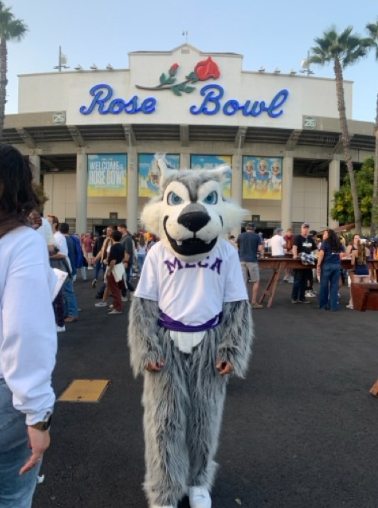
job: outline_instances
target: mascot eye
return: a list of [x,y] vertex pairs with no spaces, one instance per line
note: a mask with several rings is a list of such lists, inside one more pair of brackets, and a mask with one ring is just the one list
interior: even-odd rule
[[206,204],[214,205],[217,204],[218,200],[218,195],[216,191],[213,191],[202,201]]
[[183,199],[178,195],[174,192],[170,192],[167,197],[167,202],[169,205],[173,205],[173,206],[182,204],[183,203]]

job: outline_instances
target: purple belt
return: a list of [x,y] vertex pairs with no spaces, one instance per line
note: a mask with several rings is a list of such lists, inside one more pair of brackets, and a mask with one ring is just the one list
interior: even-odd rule
[[170,330],[184,332],[194,332],[205,331],[215,327],[220,324],[221,320],[222,320],[223,312],[220,313],[210,320],[203,324],[190,326],[183,323],[179,321],[174,320],[160,310],[160,315],[158,321],[159,326],[166,328]]

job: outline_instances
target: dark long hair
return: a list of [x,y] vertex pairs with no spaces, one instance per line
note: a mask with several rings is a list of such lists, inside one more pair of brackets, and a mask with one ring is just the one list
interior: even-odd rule
[[39,200],[33,189],[32,182],[32,172],[29,160],[25,157],[15,148],[9,145],[0,144],[0,237],[19,226],[27,223],[27,218],[31,211],[39,206]]
[[334,230],[330,229],[328,229],[328,237],[325,241],[329,243],[331,250],[332,253],[338,253],[342,252],[342,247],[341,242],[339,238],[336,234]]
[[357,247],[357,258],[356,258],[358,266],[359,265],[365,265],[366,263],[366,248],[365,244],[358,240]]

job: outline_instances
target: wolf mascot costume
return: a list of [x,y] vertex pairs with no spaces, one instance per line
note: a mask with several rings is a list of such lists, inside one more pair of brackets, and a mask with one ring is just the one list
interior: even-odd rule
[[237,253],[234,247],[220,235],[240,223],[246,211],[222,197],[222,183],[227,166],[212,170],[168,170],[163,158],[156,162],[160,172],[160,195],[147,204],[142,214],[142,220],[148,230],[162,238],[148,253],[130,311],[129,343],[134,374],[144,374],[144,391],[143,396],[146,473],[144,486],[151,508],[176,508],[180,499],[188,493],[191,508],[211,508],[210,491],[217,466],[213,460],[217,448],[228,375],[232,371],[241,378],[246,374],[251,348],[253,329],[249,303]]

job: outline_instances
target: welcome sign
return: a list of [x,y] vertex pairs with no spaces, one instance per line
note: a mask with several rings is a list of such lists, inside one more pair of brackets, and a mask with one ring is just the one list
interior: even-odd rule
[[127,154],[93,154],[88,156],[88,180],[87,191],[88,197],[126,197],[127,179]]

